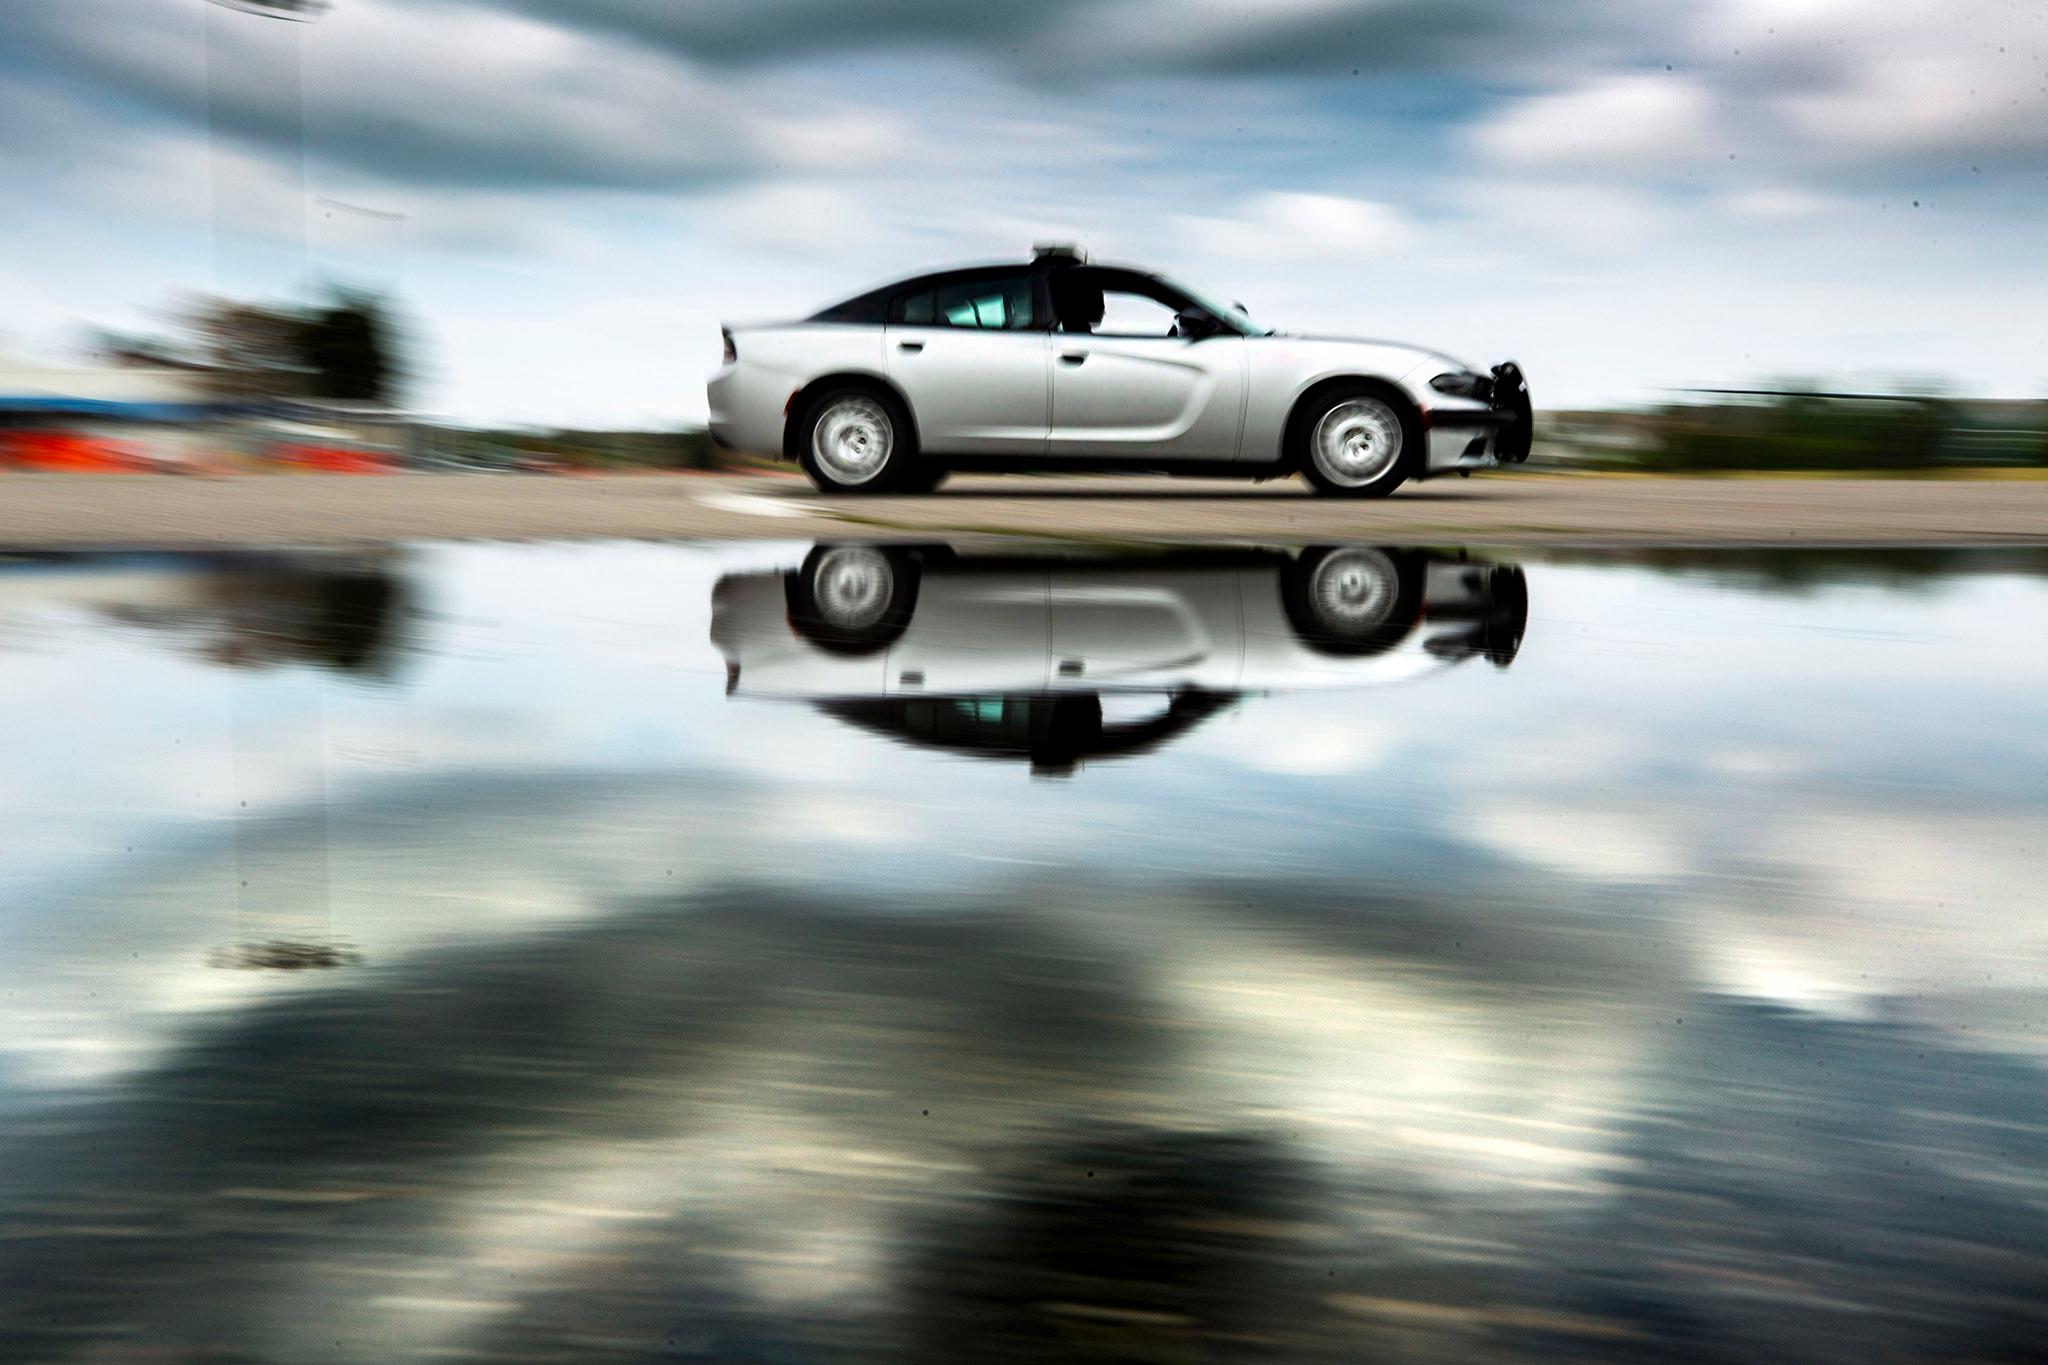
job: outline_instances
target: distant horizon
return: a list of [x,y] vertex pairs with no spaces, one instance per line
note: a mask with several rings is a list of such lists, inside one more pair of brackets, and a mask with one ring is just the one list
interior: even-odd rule
[[[1614,400],[1576,403],[1546,401],[1540,391],[1536,396],[1538,413],[1628,414],[1719,397],[1803,396],[1841,400],[1870,400],[1928,398],[1967,404],[2006,404],[2025,406],[2048,404],[2048,382],[2037,393],[2012,395],[1971,392],[1943,383],[1937,375],[1861,376],[1839,376],[1774,376],[1755,385],[1690,385],[1638,390],[1633,396]],[[702,414],[646,422],[620,421],[569,422],[515,419],[492,413],[466,413],[437,409],[410,401],[394,405],[391,410],[444,427],[475,430],[574,430],[630,432],[703,432],[707,424]],[[21,339],[0,331],[0,368],[11,360],[37,366],[90,368],[106,363],[104,351],[81,339],[71,344],[40,347],[22,345]],[[331,401],[308,395],[302,401],[317,403]]]

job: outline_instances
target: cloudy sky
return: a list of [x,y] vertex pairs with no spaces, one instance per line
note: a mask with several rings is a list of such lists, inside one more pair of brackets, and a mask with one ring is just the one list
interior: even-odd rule
[[0,260],[1,333],[31,352],[76,345],[88,326],[146,326],[190,290],[279,296],[326,277],[394,288],[417,333],[420,405],[467,419],[588,422],[700,420],[719,318],[788,315],[927,265],[1011,257],[1055,233],[1213,287],[1274,326],[1426,340],[1476,362],[1517,356],[1549,403],[1644,401],[1665,387],[1809,375],[1847,382],[1932,377],[1969,393],[2048,393],[2048,284],[2037,239],[2048,200],[2048,9],[2018,0],[1701,0],[1682,7],[1595,0],[1539,6],[1503,0],[1058,0],[1004,6],[944,0],[336,0],[315,23],[287,24],[196,0],[26,0],[0,8],[0,188],[11,205]]

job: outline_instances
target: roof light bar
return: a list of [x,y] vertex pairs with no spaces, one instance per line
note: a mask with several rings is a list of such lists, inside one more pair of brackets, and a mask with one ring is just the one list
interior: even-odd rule
[[1043,242],[1034,244],[1032,248],[1032,259],[1036,261],[1050,259],[1064,259],[1087,265],[1090,260],[1089,253],[1079,244],[1067,242]]

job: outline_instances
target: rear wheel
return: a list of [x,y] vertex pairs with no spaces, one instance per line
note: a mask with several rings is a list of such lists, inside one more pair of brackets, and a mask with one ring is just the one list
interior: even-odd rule
[[806,407],[798,430],[801,467],[821,493],[867,493],[887,491],[915,465],[916,455],[908,417],[893,397],[875,388],[849,386],[829,390],[814,397]]
[[907,626],[915,604],[920,574],[916,557],[900,549],[865,545],[818,545],[809,552],[799,569],[784,580],[791,627],[808,642],[834,653],[858,655],[879,651],[899,637]]
[[944,465],[925,459],[906,469],[894,486],[894,491],[913,494],[922,494],[934,492],[947,480],[950,472]]
[[1384,389],[1364,387],[1327,394],[1297,416],[1294,435],[1294,459],[1304,476],[1321,493],[1340,496],[1385,497],[1407,479],[1419,456],[1423,439],[1420,421],[1412,406]]

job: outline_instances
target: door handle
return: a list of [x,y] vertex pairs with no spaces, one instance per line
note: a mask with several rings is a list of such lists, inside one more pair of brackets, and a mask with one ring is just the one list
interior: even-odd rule
[[1088,353],[1084,351],[1071,351],[1061,353],[1059,358],[1063,364],[1079,365],[1087,359]]
[[912,353],[922,352],[925,344],[921,341],[904,340],[898,343],[899,350]]

